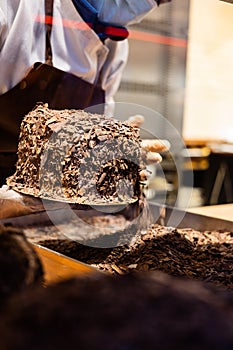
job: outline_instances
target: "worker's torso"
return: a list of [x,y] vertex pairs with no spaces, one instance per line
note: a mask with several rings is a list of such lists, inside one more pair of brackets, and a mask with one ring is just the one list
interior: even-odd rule
[[[44,0],[31,1],[25,0],[5,0],[1,1],[0,19],[1,23],[0,42],[0,95],[16,85],[28,72],[35,62],[45,62],[45,23],[46,19],[44,9]],[[51,38],[51,43],[53,54],[53,65],[57,68],[76,75],[93,84],[97,78],[97,73],[105,62],[109,50],[90,27],[84,22],[71,1],[54,0],[53,15],[54,17]]]

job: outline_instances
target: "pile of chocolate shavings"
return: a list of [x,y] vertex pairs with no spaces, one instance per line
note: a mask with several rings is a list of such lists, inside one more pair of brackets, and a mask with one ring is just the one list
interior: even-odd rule
[[[33,243],[43,245],[55,251],[58,251],[63,254],[68,255],[73,258],[77,258],[79,256],[80,246],[103,247],[113,247],[120,246],[131,241],[132,237],[135,236],[138,229],[138,225],[140,225],[137,220],[133,221],[126,219],[122,214],[117,214],[113,215],[102,215],[78,218],[69,221],[64,223],[59,223],[55,225],[49,223],[45,225],[28,227],[24,227],[24,232],[28,239]],[[78,254],[76,251],[78,248]]]
[[146,232],[136,235],[130,244],[125,245],[112,248],[98,248],[86,246],[73,241],[64,239],[39,241],[39,243],[64,254],[83,262],[93,265],[102,271],[114,274],[126,274],[132,271],[149,271],[158,270],[176,276],[194,280],[200,280],[227,287],[233,289],[233,232],[211,231],[205,231],[201,232],[189,228],[181,229],[166,227],[154,224]]
[[114,273],[119,273],[123,274],[132,270],[143,271],[159,270],[174,276],[185,277],[189,279],[206,281],[233,288],[233,236],[232,232],[212,232],[208,231],[202,232],[190,229],[177,229],[169,228],[157,225],[152,225],[146,233],[138,237],[133,244],[127,247],[120,247],[118,251],[113,251],[103,263],[98,265],[100,269]]

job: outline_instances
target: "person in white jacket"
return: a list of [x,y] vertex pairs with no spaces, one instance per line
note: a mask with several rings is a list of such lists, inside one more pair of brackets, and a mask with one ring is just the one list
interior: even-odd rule
[[17,148],[18,135],[22,116],[31,110],[37,102],[47,102],[51,108],[85,108],[98,105],[105,106],[111,105],[121,79],[122,72],[127,61],[128,51],[127,31],[126,26],[139,21],[159,4],[170,0],[36,0],[0,0],[0,152],[15,152]]
[[[102,85],[108,101],[115,94],[121,77],[122,70],[127,60],[128,50],[128,40],[115,41],[108,38],[103,42],[96,33],[85,24],[81,15],[76,9],[72,0],[53,0],[53,13],[54,23],[52,28],[51,43],[53,54],[53,65],[62,70],[73,74],[93,84],[99,72],[103,68],[102,79]],[[44,6],[45,0],[0,0],[0,94],[4,93],[16,85],[29,71],[35,62],[45,62],[45,27],[43,21],[45,13]],[[141,20],[143,16],[157,6],[157,2],[153,0],[131,0],[127,1],[105,0],[89,0],[88,3],[96,9],[99,18],[102,22],[125,26]]]

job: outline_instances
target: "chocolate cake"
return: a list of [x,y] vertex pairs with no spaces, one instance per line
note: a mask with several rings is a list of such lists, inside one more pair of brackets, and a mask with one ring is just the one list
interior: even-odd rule
[[7,298],[32,285],[43,282],[43,269],[40,260],[31,243],[29,243],[22,231],[7,227],[0,226],[0,307],[2,306]]
[[19,192],[37,197],[81,204],[118,203],[130,203],[136,201],[139,197],[141,192],[140,185],[140,172],[144,166],[144,156],[141,147],[141,142],[138,129],[130,125],[102,115],[88,113],[82,110],[50,110],[47,105],[38,105],[35,109],[27,114],[22,121],[18,149],[18,158],[15,174],[6,180],[9,187]]
[[165,350],[218,350],[222,349],[229,350],[233,348],[233,294],[218,288],[210,288],[203,283],[172,278],[165,274],[155,273],[131,274],[122,277],[101,274],[87,278],[71,279],[46,288],[29,291],[13,300],[0,321],[0,346],[1,350],[47,349],[52,350],[62,349],[97,350],[150,350],[154,349]]

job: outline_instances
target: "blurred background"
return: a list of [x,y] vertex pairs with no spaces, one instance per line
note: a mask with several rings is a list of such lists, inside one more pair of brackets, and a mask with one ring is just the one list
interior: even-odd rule
[[233,202],[233,53],[233,34],[232,30],[233,16],[233,6],[230,1],[210,0],[172,0],[172,2],[161,6],[155,11],[150,14],[139,24],[130,27],[129,48],[129,59],[116,99],[120,106],[122,102],[133,105],[124,111],[126,115],[136,113],[143,114],[145,118],[141,137],[148,138],[156,137],[168,140],[171,144],[170,151],[163,154],[163,161],[159,166],[151,169],[151,176],[147,184],[146,194],[150,200],[183,207],[191,207],[227,203]]

